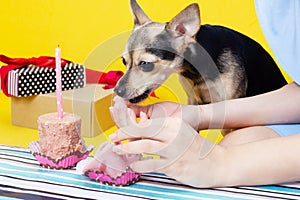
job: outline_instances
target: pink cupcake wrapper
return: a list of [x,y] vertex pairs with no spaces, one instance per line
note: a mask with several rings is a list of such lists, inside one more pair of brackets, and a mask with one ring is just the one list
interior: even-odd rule
[[85,172],[85,176],[89,177],[90,179],[95,180],[103,184],[115,186],[125,186],[133,184],[139,180],[139,177],[143,174],[134,172],[132,169],[128,168],[127,167],[126,171],[119,176],[115,178],[113,178],[107,174],[105,174],[101,171],[91,170],[89,170]]
[[94,147],[92,145],[88,146],[84,152],[76,151],[70,153],[62,158],[58,159],[54,159],[47,156],[41,154],[38,142],[31,142],[29,145],[29,150],[40,164],[42,166],[47,168],[56,169],[66,169],[73,168],[80,161],[86,159]]

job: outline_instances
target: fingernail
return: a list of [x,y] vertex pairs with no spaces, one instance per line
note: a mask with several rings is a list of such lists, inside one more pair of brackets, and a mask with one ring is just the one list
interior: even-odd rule
[[127,112],[129,116],[132,121],[132,122],[136,122],[136,116],[133,110],[129,108],[128,107]]

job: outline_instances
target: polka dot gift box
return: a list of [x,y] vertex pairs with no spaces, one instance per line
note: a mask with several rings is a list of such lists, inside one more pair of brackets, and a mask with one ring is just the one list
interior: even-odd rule
[[[6,96],[11,97],[15,96],[18,97],[23,97],[51,93],[56,91],[56,82],[55,59],[54,57],[44,56],[28,58],[11,58],[4,55],[0,54],[0,63],[8,64],[4,66],[0,66],[0,89]],[[70,90],[84,87],[88,84],[102,84],[103,89],[109,89],[114,88],[118,81],[124,74],[122,71],[118,71],[100,72],[86,68],[82,65],[73,63],[65,59],[61,59],[62,72],[62,90]]]
[[[46,68],[40,67],[33,65],[29,65],[28,67],[20,68],[13,70],[9,71],[8,76],[8,94],[19,97],[50,93],[55,92],[56,88],[56,81],[55,77],[56,75],[55,68]],[[62,90],[67,90],[84,87],[86,83],[85,70],[83,65],[71,63],[67,63],[62,69]]]
[[[9,97],[13,96],[20,97],[30,96],[34,95],[51,93],[56,91],[56,70],[55,72],[56,62],[55,57],[45,56],[26,58],[11,58],[4,55],[0,54],[0,62],[7,64],[7,65],[0,67],[0,76],[1,88],[4,94]],[[72,62],[61,58],[61,64],[62,68],[61,72],[62,78],[62,90],[68,90],[85,87],[86,83],[86,70],[84,66],[79,64],[72,63]]]

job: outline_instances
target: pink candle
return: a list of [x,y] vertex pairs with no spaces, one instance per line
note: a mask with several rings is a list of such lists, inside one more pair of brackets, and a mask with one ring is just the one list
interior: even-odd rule
[[59,47],[59,45],[56,49],[55,47],[55,51],[56,69],[56,90],[57,106],[58,118],[61,119],[63,118],[62,98],[62,88],[61,71],[61,51]]

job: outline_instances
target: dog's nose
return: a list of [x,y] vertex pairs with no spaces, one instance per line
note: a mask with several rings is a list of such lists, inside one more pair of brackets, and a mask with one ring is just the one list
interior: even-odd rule
[[124,97],[124,96],[126,92],[126,88],[121,86],[117,86],[114,90],[114,91],[118,96],[123,97]]

